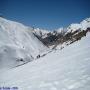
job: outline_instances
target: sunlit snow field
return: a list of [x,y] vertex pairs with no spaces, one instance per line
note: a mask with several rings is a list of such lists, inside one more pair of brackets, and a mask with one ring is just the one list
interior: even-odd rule
[[57,50],[53,51],[45,56],[41,58],[29,63],[19,67],[7,70],[8,71],[0,71],[0,86],[7,86],[11,87],[13,86],[17,86],[19,90],[90,90],[90,33],[88,33],[87,36],[82,38],[81,40],[74,43],[68,46],[61,50]]

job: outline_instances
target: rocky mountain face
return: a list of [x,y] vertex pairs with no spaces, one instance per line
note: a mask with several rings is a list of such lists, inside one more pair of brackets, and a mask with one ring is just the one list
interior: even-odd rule
[[[63,45],[61,44],[66,43],[66,45],[68,45],[74,42],[79,40],[83,37],[86,36],[87,32],[89,32],[90,30],[90,18],[88,18],[84,20],[79,24],[75,23],[77,24],[72,24],[66,28],[61,28],[54,31],[49,32],[51,31],[47,31],[46,33],[44,32],[43,34],[43,30],[37,29],[39,30],[35,31],[34,32],[35,36],[41,41],[48,47],[50,47],[54,48],[58,46],[59,44]],[[40,33],[41,34],[37,34],[37,31]]]

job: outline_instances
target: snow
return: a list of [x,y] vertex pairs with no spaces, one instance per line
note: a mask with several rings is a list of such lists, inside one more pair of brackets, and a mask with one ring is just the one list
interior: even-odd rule
[[81,25],[79,24],[74,24],[76,23],[72,24],[68,27],[68,31],[66,32],[70,32],[72,29],[72,32],[77,31],[75,30],[81,29]]
[[90,18],[88,18],[84,20],[79,24],[78,23],[74,23],[68,26],[67,29],[68,31],[65,33],[72,32],[73,32],[80,29],[81,30],[87,30],[85,29],[90,28]]
[[62,33],[64,29],[62,26],[60,29],[59,27],[56,31],[58,32],[56,33]]
[[50,31],[38,28],[35,28],[33,31],[35,34],[43,38],[47,37],[47,35]]
[[85,30],[88,28],[90,28],[90,18],[88,18],[84,20],[81,22],[82,29]]
[[68,41],[68,43],[65,42],[62,44],[57,45],[55,49],[58,49],[56,50],[61,49],[62,49],[68,45],[66,44],[70,44],[70,41]]
[[[43,43],[38,40],[34,35],[30,29],[29,27],[23,25],[23,24],[16,22],[5,19],[0,17],[0,69],[3,68],[9,67],[10,68],[24,63],[27,62],[31,61],[38,55],[44,51],[48,50],[47,49],[47,47],[43,45]],[[22,63],[22,61],[18,62],[17,60],[21,58],[25,59],[24,60]]]
[[42,57],[41,58],[29,63],[22,66],[16,68],[10,69],[7,71],[0,71],[0,87],[6,86],[11,87],[15,86],[19,88],[19,90],[90,90],[90,33],[88,33],[86,37],[84,37],[80,40],[68,46],[61,50],[55,50],[47,54],[46,56]]

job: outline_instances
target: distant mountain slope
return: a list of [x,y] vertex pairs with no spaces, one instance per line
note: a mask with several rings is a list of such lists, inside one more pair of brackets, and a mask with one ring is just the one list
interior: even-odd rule
[[69,32],[73,32],[79,30],[87,30],[85,29],[90,28],[90,18],[88,18],[79,23],[74,23],[68,26],[67,29],[68,30],[67,33]]
[[[70,25],[66,28],[63,28],[63,27],[56,30],[49,32],[51,31],[49,31],[45,33],[45,31],[38,29],[36,30],[38,31],[34,31],[34,33],[38,38],[40,40],[47,46],[53,48],[57,47],[59,44],[67,43],[67,44],[75,42],[77,40],[78,40],[87,34],[88,31],[90,31],[90,18],[88,18],[79,23],[74,23]],[[39,31],[39,35],[38,33]]]
[[28,62],[34,59],[35,58],[41,53],[45,50],[47,49],[45,45],[39,40],[37,39],[30,29],[30,28],[19,23],[8,20],[5,19],[0,17],[0,68],[8,66],[6,67],[12,67]]

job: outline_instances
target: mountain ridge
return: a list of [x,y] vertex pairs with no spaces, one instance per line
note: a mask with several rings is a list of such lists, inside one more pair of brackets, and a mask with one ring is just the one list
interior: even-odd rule
[[[22,24],[8,20],[1,18],[0,19],[0,50],[1,48],[0,55],[0,66],[2,67],[10,65],[10,67],[13,66],[13,67],[17,65],[25,63],[33,60],[42,52],[46,49],[48,48],[42,43],[42,42],[37,39],[33,33],[29,30],[31,28],[29,28],[26,26],[25,26]],[[12,64],[9,64],[10,63]]]

